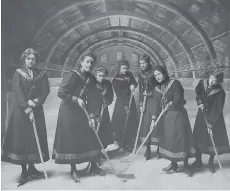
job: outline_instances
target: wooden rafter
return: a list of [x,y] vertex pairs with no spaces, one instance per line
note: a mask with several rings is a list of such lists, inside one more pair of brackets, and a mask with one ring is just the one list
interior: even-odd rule
[[[213,11],[212,13],[208,15],[203,19],[199,21],[199,24],[202,25],[202,23],[206,22],[205,21],[216,13],[216,11]],[[183,37],[192,31],[195,30],[193,27],[183,33],[181,36],[182,37]],[[171,42],[168,46],[170,46],[177,41],[175,41],[175,40]]]
[[[168,25],[169,28],[180,16],[178,15],[176,15]],[[159,34],[158,38],[160,38],[165,32],[163,29],[162,32]]]
[[[120,16],[123,15],[129,17],[131,17],[144,22],[150,22],[151,24],[160,28],[167,31],[173,38],[177,39],[182,48],[185,52],[189,59],[191,64],[195,62],[195,60],[194,56],[190,50],[186,45],[176,34],[173,30],[167,27],[163,26],[162,25],[161,23],[155,20],[151,20],[141,15],[135,14],[128,12],[117,11],[117,12],[110,13],[106,13],[102,16],[95,16],[92,18],[88,18],[83,21],[79,23],[74,23],[70,28],[63,32],[51,46],[47,58],[47,62],[49,61],[50,57],[52,54],[52,52],[58,44],[59,41],[67,34],[77,27],[78,27],[81,25],[85,24],[85,22],[89,23],[98,21],[99,20],[113,16],[120,15]],[[153,38],[153,36],[150,36],[150,38]],[[175,58],[175,62],[176,64],[176,60]],[[104,28],[103,30],[105,30]],[[144,30],[143,32],[145,32]]]
[[[228,29],[228,30],[220,34],[216,35],[216,36],[211,38],[211,40],[212,42],[221,38],[225,36],[230,34],[230,29]],[[193,46],[192,48],[191,46],[191,50],[193,50],[199,47],[204,45],[204,43],[202,42],[198,44]],[[184,54],[184,52],[181,52],[175,55],[177,57]],[[169,60],[170,59],[166,59],[165,61]]]
[[[164,65],[164,61],[163,63],[162,60],[158,54],[154,51],[153,50],[152,48],[145,44],[141,41],[140,40],[129,37],[109,37],[111,38],[107,38],[102,40],[98,42],[96,42],[92,44],[88,47],[83,50],[81,54],[80,54],[76,60],[76,64],[78,62],[82,55],[84,55],[89,49],[90,48],[91,48],[98,45],[99,44],[104,43],[115,40],[120,40],[125,41],[123,40],[134,42],[132,43],[137,43],[141,44],[148,49],[151,50],[152,53],[156,59],[158,59],[162,65]],[[174,69],[176,70],[176,65],[174,65]]]
[[[150,23],[148,23],[148,25],[145,30],[146,31],[149,29],[150,25]],[[145,37],[141,36],[140,39],[141,40]]]
[[[138,43],[142,44],[145,48],[146,47],[147,50],[144,50],[145,53],[146,51],[151,53],[151,56],[152,54],[157,61],[158,59],[158,62],[162,65],[164,65],[163,59],[161,57],[157,52],[148,45],[139,40],[133,38],[127,37],[109,37],[111,38],[106,38],[111,40],[108,41],[112,41],[120,39],[121,40],[126,40],[130,42],[128,43],[132,42],[133,44],[134,45],[137,47],[138,47],[137,44],[135,44],[133,43]],[[99,41],[95,43],[94,42],[94,46],[102,44],[100,43],[104,41],[102,40],[103,41]],[[67,59],[66,57],[64,64],[65,66],[67,63]],[[89,46],[89,49],[93,50],[92,49],[93,46]],[[139,47],[142,51],[144,49]]]
[[[208,38],[206,33],[204,31],[195,20],[182,10],[181,8],[170,2],[164,2],[157,0],[136,0],[136,2],[145,2],[157,4],[159,6],[164,8],[169,11],[173,12],[180,15],[180,16],[185,18],[188,23],[192,25],[195,30],[197,30],[207,49],[211,58],[215,58],[216,56],[216,54],[214,48]],[[83,2],[75,2],[69,6],[62,9],[58,11],[50,17],[48,18],[46,18],[46,22],[44,24],[37,33],[35,38],[34,41],[35,42],[38,37],[41,33],[42,31],[52,20],[54,18],[58,15],[71,9],[78,6],[79,4],[83,4],[93,2],[100,2],[104,0],[86,0]],[[122,0],[125,1],[132,1],[133,3],[133,0]]]
[[[111,27],[106,29],[94,31],[94,32],[86,36],[82,37],[82,39],[80,40],[73,45],[72,46],[67,55],[71,54],[71,50],[76,48],[77,47],[78,47],[82,40],[83,39],[86,39],[93,35],[101,32],[105,32],[120,31],[120,30],[132,33],[134,34],[143,35],[148,38],[152,39],[157,45],[163,49],[170,58],[175,67],[176,67],[176,63],[177,61],[172,52],[168,47],[157,38],[152,36],[148,33],[141,30],[129,28],[127,27]],[[140,42],[144,43],[141,41],[140,41]]]

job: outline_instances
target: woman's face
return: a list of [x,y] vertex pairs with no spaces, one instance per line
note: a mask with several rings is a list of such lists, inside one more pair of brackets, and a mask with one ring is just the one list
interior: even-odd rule
[[139,62],[141,70],[146,70],[148,66],[148,63],[146,61],[142,60],[139,61]]
[[154,75],[156,79],[159,83],[163,82],[165,78],[164,76],[160,71],[156,70],[154,71]]
[[34,54],[29,54],[29,55],[25,57],[25,64],[27,68],[34,68],[36,65],[36,58]]
[[217,84],[218,84],[218,80],[216,79],[217,78],[211,75],[209,78],[209,86],[213,86]]
[[94,59],[92,57],[86,56],[82,62],[81,65],[82,70],[88,72],[90,71],[94,62]]
[[101,83],[103,83],[101,82],[105,79],[105,75],[106,76],[104,72],[97,72],[96,77],[97,81]]
[[120,68],[120,73],[122,74],[126,74],[127,70],[128,70],[128,66],[124,65],[121,65]]

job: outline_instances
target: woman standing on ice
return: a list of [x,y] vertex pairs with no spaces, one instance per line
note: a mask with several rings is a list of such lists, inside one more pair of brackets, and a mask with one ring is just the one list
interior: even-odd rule
[[[135,101],[133,95],[132,97],[132,101],[129,109],[130,97],[133,92],[134,92],[136,87],[137,87],[137,83],[135,79],[130,71],[128,71],[129,67],[129,65],[128,61],[121,61],[119,64],[119,71],[112,81],[113,88],[115,92],[117,98],[116,100],[114,109],[111,122],[112,129],[114,134],[114,138],[116,142],[121,148],[125,148],[130,147],[127,149],[132,149],[133,145],[133,142],[135,138],[138,124],[138,116]],[[127,129],[124,135],[125,121],[128,114],[127,127]],[[122,146],[121,144],[123,135],[124,137],[124,142]]]
[[192,175],[188,164],[188,158],[194,156],[195,150],[193,145],[193,141],[192,132],[187,112],[184,106],[186,102],[184,98],[184,90],[181,84],[178,80],[169,79],[169,76],[165,67],[161,66],[156,66],[154,69],[154,75],[159,84],[156,87],[154,91],[154,104],[152,120],[152,126],[163,108],[164,110],[168,104],[169,107],[161,119],[159,124],[157,126],[158,130],[159,146],[159,158],[164,158],[170,160],[171,164],[167,167],[162,170],[166,172],[173,171],[177,171],[178,167],[177,162],[184,161],[184,172],[190,176]]
[[[145,138],[149,131],[149,129],[152,119],[152,114],[154,105],[152,104],[154,103],[153,92],[157,83],[157,82],[154,75],[153,67],[150,62],[150,58],[148,55],[144,54],[139,58],[139,63],[141,71],[140,72],[138,76],[139,92],[139,99],[140,111],[143,112],[142,133],[141,137]],[[156,130],[154,129],[152,134],[147,143],[147,147],[144,155],[147,161],[151,158],[151,144],[156,145],[158,145],[158,141],[157,134]],[[146,102],[144,103],[145,98]]]
[[28,47],[21,56],[21,61],[24,65],[24,67],[20,69],[17,69],[13,77],[13,92],[14,96],[13,103],[13,108],[11,111],[8,124],[2,146],[2,161],[8,162],[22,166],[22,172],[18,182],[20,186],[27,181],[29,177],[33,176],[37,177],[39,176],[43,176],[43,173],[38,171],[33,164],[41,163],[41,162],[35,137],[32,121],[35,120],[39,141],[43,158],[45,162],[49,160],[49,156],[47,140],[47,136],[43,105],[50,91],[48,77],[45,71],[41,71],[36,68],[38,61],[38,53],[34,50]]
[[[93,175],[95,174],[104,175],[104,171],[103,171],[98,167],[97,163],[100,159],[101,153],[101,149],[97,139],[92,129],[90,128],[95,127],[95,119],[98,112],[98,108],[95,103],[98,99],[97,95],[98,96],[96,84],[96,79],[90,72],[93,66],[95,60],[95,56],[91,53],[86,53],[88,54],[84,55],[79,64],[77,69],[72,70],[64,75],[63,79],[58,91],[58,97],[62,99],[62,101],[59,110],[56,133],[55,136],[53,154],[52,158],[55,159],[55,163],[62,164],[70,164],[71,168],[71,177],[77,184],[80,180],[75,164],[78,164],[86,162],[90,162],[90,168],[88,169],[90,174]],[[90,115],[92,121],[88,121],[87,117],[82,108],[86,108]]]
[[223,82],[224,76],[223,72],[215,72],[210,76],[208,80],[200,80],[198,84],[195,89],[196,93],[196,98],[197,104],[199,108],[195,123],[194,129],[193,133],[196,146],[196,161],[190,166],[194,169],[198,169],[201,168],[203,164],[202,161],[202,153],[209,154],[210,156],[208,166],[211,172],[214,174],[215,170],[213,162],[215,155],[214,149],[208,131],[212,130],[214,140],[218,154],[230,153],[230,148],[226,128],[223,113],[223,109],[225,101],[225,97],[226,95],[224,90],[220,84]]
[[100,120],[100,126],[98,132],[104,147],[107,151],[110,150],[114,150],[118,149],[118,145],[112,143],[114,143],[113,135],[111,127],[109,112],[108,107],[112,102],[114,97],[114,95],[111,82],[109,80],[105,79],[108,75],[108,71],[105,67],[101,66],[97,66],[94,71],[95,75],[97,82],[96,80],[97,91],[99,95],[99,99],[96,103],[95,107],[98,108],[98,117],[96,121],[99,122]]

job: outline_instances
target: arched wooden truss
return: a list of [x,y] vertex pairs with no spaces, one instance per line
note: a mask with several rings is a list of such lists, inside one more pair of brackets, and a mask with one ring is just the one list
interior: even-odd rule
[[[50,33],[54,38],[48,47],[44,47],[47,52],[45,60],[49,65],[53,54],[57,52],[56,50],[60,43],[64,43],[67,48],[57,54],[61,54],[64,67],[70,58],[75,61],[78,61],[82,54],[95,46],[104,42],[110,44],[120,41],[143,51],[144,52],[149,54],[161,64],[165,64],[166,61],[170,61],[176,71],[180,64],[187,64],[192,71],[197,62],[197,56],[194,55],[194,49],[203,45],[207,53],[208,59],[216,59],[217,55],[213,45],[214,38],[221,38],[220,34],[215,37],[210,38],[204,29],[202,28],[201,23],[209,19],[215,12],[205,17],[202,22],[195,19],[177,4],[173,1],[163,0],[120,0],[119,2],[114,0],[87,0],[83,1],[71,1],[64,6],[56,9],[48,15],[43,25],[41,26],[34,39],[34,45],[38,44],[40,36],[46,32]],[[53,35],[52,31],[46,30],[55,19],[60,19],[65,23],[66,27],[59,32],[58,35]],[[182,34],[178,34],[171,26],[180,19],[183,19],[190,28],[186,29]],[[186,40],[183,38],[191,33],[199,34],[200,42],[191,48]],[[157,14],[162,10],[173,15],[170,22],[166,23],[160,21]],[[69,44],[65,43],[64,39],[65,37],[74,33],[80,37],[73,41]],[[74,12],[78,12],[81,18],[74,22],[69,22],[69,16]],[[184,55],[183,58],[189,61],[185,63],[179,63],[178,57]],[[218,1],[210,0],[210,2],[215,3],[222,11],[223,8]],[[148,28],[153,27],[161,32],[157,35]],[[182,52],[177,53],[172,46],[176,44]],[[112,20],[118,20],[120,24],[116,25],[111,24]],[[121,3],[121,10],[113,8],[112,5],[120,6]],[[169,43],[165,42],[168,40],[163,36],[165,36],[173,40]],[[88,28],[85,34],[79,31]],[[77,57],[72,57],[76,51]],[[123,18],[128,24],[124,25]],[[91,42],[92,37],[97,40]],[[118,33],[118,36],[113,36],[114,33]],[[195,72],[193,71],[193,78],[195,78]],[[97,28],[97,24],[103,26]],[[153,8],[157,7],[155,11]]]

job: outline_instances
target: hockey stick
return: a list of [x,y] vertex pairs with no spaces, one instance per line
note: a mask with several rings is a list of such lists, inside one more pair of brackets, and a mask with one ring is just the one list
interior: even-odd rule
[[[221,163],[220,160],[216,147],[213,137],[213,134],[212,129],[208,129],[208,132],[213,146],[215,154],[217,158],[218,164],[222,173],[226,179],[227,178],[229,181],[229,176],[228,178],[224,171]],[[206,118],[205,114],[204,112],[204,117],[206,125],[207,126],[208,122],[209,124],[207,117]]]
[[102,105],[100,116],[99,122],[98,122],[96,131],[99,132],[101,126],[103,114],[104,112],[104,106]]
[[142,108],[143,106],[141,113],[140,119],[139,122],[138,129],[135,142],[134,148],[132,154],[135,154],[137,146],[137,144],[139,136],[142,123],[143,118],[146,105],[147,96],[144,96],[143,104]]
[[154,129],[155,126],[156,127],[158,123],[163,115],[167,110],[169,106],[168,104],[165,108],[165,109],[162,110],[158,117],[156,121],[155,121],[154,127],[153,127],[151,128],[150,126],[150,131],[149,132],[140,146],[136,153],[136,156],[138,154],[148,139]]
[[128,120],[130,115],[130,111],[132,102],[133,95],[131,91],[131,93],[129,102],[129,106],[127,107],[129,107],[129,111],[127,115],[126,116],[125,123],[123,131],[121,143],[121,147],[123,148],[124,144],[123,146],[124,142],[125,136],[127,128]]
[[[144,145],[145,143],[148,139],[152,132],[154,128],[150,128],[150,131],[149,132],[140,146],[137,151],[132,157],[130,161],[130,159],[125,161],[126,162],[130,163],[126,168],[122,170],[122,172],[126,171],[131,165],[135,160],[134,161],[135,156],[137,156]],[[157,119],[154,125],[155,128],[163,115],[167,110],[169,106],[168,104],[165,109],[162,110]]]
[[[113,174],[123,182],[124,182],[128,181],[125,179],[135,179],[135,178],[134,174],[118,174],[115,169],[108,156],[101,141],[99,136],[97,132],[93,126],[92,129],[93,130],[98,141],[103,152],[103,153],[105,156],[113,172]],[[88,112],[84,106],[82,107],[84,108],[82,108],[85,113],[88,120],[89,122],[91,119]]]
[[44,175],[45,175],[45,179],[48,179],[47,173],[44,166],[44,162],[42,154],[40,145],[37,131],[35,121],[35,119],[32,119],[33,128],[34,132],[37,145],[38,149],[41,162],[42,162]]

